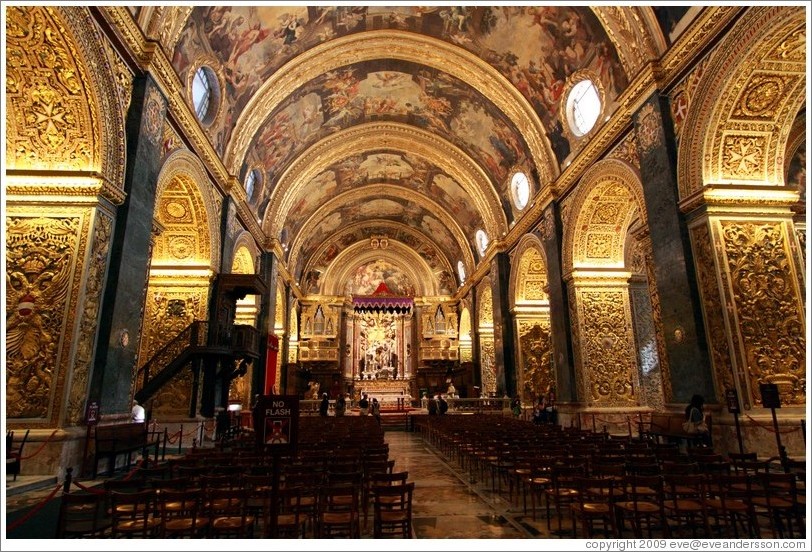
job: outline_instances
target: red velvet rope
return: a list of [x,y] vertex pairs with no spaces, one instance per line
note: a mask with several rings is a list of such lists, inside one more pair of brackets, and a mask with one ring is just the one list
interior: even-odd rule
[[137,463],[133,469],[126,475],[122,478],[123,480],[127,481],[131,479],[137,472],[142,465],[143,465],[144,461],[145,460],[141,459]]
[[62,486],[62,484],[57,484],[48,496],[44,498],[41,502],[36,505],[26,514],[7,526],[6,531],[7,533],[13,531],[36,515],[47,503],[51,501]]
[[[775,433],[776,431],[772,426],[762,423],[757,420],[746,414],[744,415],[755,425],[772,433]],[[783,435],[784,434],[792,433],[796,431],[800,431],[801,427],[795,427],[793,428],[788,428],[784,430],[778,430],[778,433]]]
[[170,436],[167,436],[167,442],[170,444],[174,444],[180,436],[182,434],[182,430],[179,430],[179,431]]
[[93,494],[97,494],[99,495],[106,494],[106,491],[104,490],[86,486],[77,481],[72,481],[73,484],[77,486],[81,490],[89,492]]
[[31,459],[41,452],[48,443],[55,435],[58,431],[58,429],[54,429],[52,433],[46,440],[42,442],[38,449],[33,453],[31,455],[23,456],[19,459],[24,460]]

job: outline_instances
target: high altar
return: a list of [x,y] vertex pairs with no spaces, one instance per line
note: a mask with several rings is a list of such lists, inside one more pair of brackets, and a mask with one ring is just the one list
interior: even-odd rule
[[411,346],[413,331],[413,299],[409,297],[398,297],[391,292],[383,281],[371,296],[353,296],[353,313],[350,319],[352,340],[348,344],[352,367],[352,376],[356,399],[364,392],[383,403],[394,402],[403,398],[409,399],[414,378],[413,360],[411,356]]

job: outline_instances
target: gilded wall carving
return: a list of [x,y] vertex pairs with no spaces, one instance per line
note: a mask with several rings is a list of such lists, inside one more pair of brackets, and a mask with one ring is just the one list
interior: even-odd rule
[[677,141],[681,135],[684,122],[691,108],[697,86],[704,73],[706,67],[708,63],[708,58],[705,58],[694,66],[690,72],[670,93],[670,108],[672,120],[674,124],[674,131]]
[[288,332],[289,332],[288,353],[288,363],[296,363],[298,359],[298,300],[292,300],[290,306]]
[[153,252],[153,264],[158,263],[211,265],[211,242],[208,230],[207,211],[197,187],[185,176],[175,178],[163,187],[157,206],[157,216],[165,230],[157,237]]
[[157,262],[176,263],[179,258],[184,260],[183,264],[190,265],[190,261],[212,268],[219,267],[221,259],[221,242],[219,226],[222,204],[222,197],[209,179],[200,160],[186,149],[178,148],[166,160],[159,176],[158,192],[156,202],[156,215],[165,229],[157,238],[153,252],[153,265]]
[[783,405],[804,405],[806,400],[805,383],[806,349],[804,315],[794,269],[787,241],[788,236],[786,224],[778,222],[757,222],[721,221],[726,259],[726,276],[731,286],[750,380],[750,394],[756,404],[760,403],[759,382],[778,383]]
[[495,350],[494,345],[493,332],[485,333],[480,333],[480,354],[481,376],[482,387],[481,392],[488,396],[497,391],[496,382]]
[[104,286],[104,278],[107,268],[113,220],[109,215],[101,211],[97,211],[93,232],[91,250],[85,281],[84,297],[80,300],[82,306],[80,324],[71,377],[67,411],[67,422],[75,424],[80,423],[84,417],[89,378],[92,364],[101,298]]
[[625,162],[639,171],[640,167],[639,152],[638,154],[637,136],[633,133],[629,133],[618,146],[613,149],[606,157],[608,159],[617,159]]
[[6,418],[47,418],[52,399],[59,400],[55,386],[60,364],[60,348],[68,344],[72,331],[63,332],[63,328],[70,328],[73,314],[68,311],[69,295],[72,291],[73,271],[85,245],[80,248],[80,232],[83,225],[82,218],[77,216],[53,217],[10,216],[6,218],[6,295]]
[[767,176],[764,171],[764,166],[767,143],[767,137],[763,135],[726,134],[723,141],[722,158],[723,178],[760,181],[764,181]]
[[477,303],[479,335],[481,380],[482,384],[482,394],[496,393],[496,373],[494,337],[493,326],[494,322],[493,313],[493,300],[489,277],[485,277],[480,283],[478,289],[478,299]]
[[608,159],[594,164],[584,175],[575,195],[568,197],[562,209],[562,217],[565,209],[570,220],[565,221],[562,249],[563,273],[567,273],[578,268],[611,267],[616,268],[623,266],[627,231],[634,223],[647,224],[645,209],[640,208],[645,205],[637,172],[626,162],[616,159]]
[[680,197],[684,199],[705,185],[732,180],[741,180],[776,185],[783,185],[783,158],[788,129],[805,101],[806,64],[795,59],[796,43],[804,36],[804,10],[799,7],[763,6],[748,10],[736,27],[718,47],[705,69],[684,125],[688,131],[682,135],[678,161],[678,182]]
[[548,282],[545,262],[539,250],[535,247],[529,247],[522,255],[519,262],[518,271],[517,288],[515,294],[515,302],[520,303],[530,301],[548,301]]
[[99,128],[93,114],[96,110],[95,95],[85,84],[93,82],[83,69],[73,46],[64,35],[66,31],[46,9],[11,7],[6,10],[7,73],[6,78],[6,117],[7,139],[6,163],[8,168],[95,169],[99,164],[98,146]]
[[651,103],[647,103],[641,109],[637,117],[637,134],[638,144],[641,152],[645,154],[662,145],[661,135],[662,121],[660,114]]
[[[717,396],[723,397],[725,389],[736,389],[733,371],[733,364],[728,344],[724,317],[725,309],[718,287],[715,268],[716,264],[713,245],[707,223],[694,226],[690,232],[695,267],[702,304],[704,324],[716,386]],[[749,398],[739,392],[743,407],[749,408]]]
[[193,371],[190,369],[183,369],[172,377],[169,382],[160,388],[153,397],[151,406],[154,416],[183,416],[188,414],[193,383]]
[[552,364],[552,340],[549,317],[534,319],[523,319],[518,321],[519,349],[519,357],[521,369],[520,381],[521,385],[522,399],[526,401],[534,401],[536,397],[556,388],[555,374]]
[[104,41],[103,44],[107,57],[110,62],[115,79],[116,85],[115,89],[118,102],[118,108],[122,114],[126,114],[130,108],[132,90],[133,74],[118,54],[108,42]]
[[139,352],[139,360],[142,365],[149,361],[155,353],[194,321],[207,319],[206,310],[209,290],[207,284],[192,278],[185,285],[180,282],[165,282],[153,277],[150,281],[146,304],[144,323],[142,327],[141,346]]
[[582,332],[579,336],[581,351],[581,376],[585,381],[585,387],[588,391],[587,400],[594,406],[621,406],[636,404],[639,388],[636,384],[636,370],[635,355],[632,345],[633,339],[627,293],[608,289],[600,290],[582,290],[577,291],[578,301],[577,307],[579,319],[582,325]]

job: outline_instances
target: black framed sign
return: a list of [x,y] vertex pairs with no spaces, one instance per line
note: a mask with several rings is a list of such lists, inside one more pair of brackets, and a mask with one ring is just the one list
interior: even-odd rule
[[299,400],[298,396],[282,395],[262,395],[258,400],[254,412],[254,420],[258,447],[266,449],[274,453],[295,453],[298,436]]
[[760,383],[760,389],[763,408],[781,408],[780,396],[777,385],[773,383]]

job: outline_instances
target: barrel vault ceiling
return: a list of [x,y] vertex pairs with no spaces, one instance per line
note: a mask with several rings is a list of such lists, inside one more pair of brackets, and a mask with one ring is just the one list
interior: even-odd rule
[[[664,43],[652,8],[572,7],[391,7],[227,6],[133,8],[140,26],[160,41],[191,102],[193,77],[200,66],[208,67],[218,83],[212,115],[200,125],[228,171],[243,184],[251,171],[258,177],[243,210],[254,216],[267,240],[279,244],[288,271],[304,293],[369,293],[372,283],[324,282],[324,274],[352,274],[351,269],[376,264],[397,292],[453,295],[462,284],[458,262],[469,276],[493,250],[506,245],[502,239],[529,209],[519,210],[511,199],[510,178],[517,171],[525,172],[531,183],[531,204],[554,196],[554,182],[584,144],[571,133],[562,113],[564,91],[582,74],[596,79],[605,103],[598,126],[609,120],[615,101],[646,60],[656,58]],[[482,255],[475,236],[478,230],[485,231],[491,247]],[[410,281],[430,271],[433,283]]]

